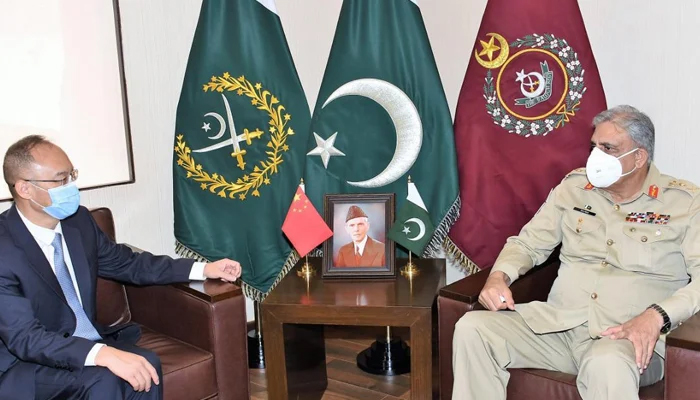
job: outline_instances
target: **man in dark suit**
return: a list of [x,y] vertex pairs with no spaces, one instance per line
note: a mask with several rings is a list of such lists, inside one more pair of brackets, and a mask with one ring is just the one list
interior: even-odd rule
[[134,324],[107,329],[95,322],[97,276],[139,285],[162,284],[209,278],[235,281],[240,275],[240,263],[226,259],[207,264],[145,253],[135,253],[126,246],[114,243],[101,232],[87,209],[79,206],[79,193],[75,184],[78,174],[66,154],[57,146],[40,136],[28,136],[14,144],[8,150],[3,161],[3,173],[14,200],[13,207],[0,215],[0,399],[162,399],[160,362],[155,354],[135,346],[141,332]]
[[385,258],[385,244],[379,241],[373,239],[367,235],[370,226],[369,219],[365,212],[359,206],[353,205],[349,208],[346,218],[345,228],[347,232],[352,238],[352,242],[341,247],[335,264],[336,267],[378,267],[386,265]]

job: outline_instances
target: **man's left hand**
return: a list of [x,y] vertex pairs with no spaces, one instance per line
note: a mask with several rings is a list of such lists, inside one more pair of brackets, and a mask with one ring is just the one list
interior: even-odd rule
[[655,345],[660,335],[660,330],[663,323],[663,317],[656,311],[652,309],[647,309],[643,313],[621,325],[609,328],[602,332],[601,335],[614,340],[621,339],[627,339],[634,345],[637,366],[641,374],[646,369],[653,355]]
[[209,279],[220,279],[226,282],[234,282],[241,276],[241,266],[239,262],[228,259],[222,259],[215,262],[207,263],[204,268],[204,276]]

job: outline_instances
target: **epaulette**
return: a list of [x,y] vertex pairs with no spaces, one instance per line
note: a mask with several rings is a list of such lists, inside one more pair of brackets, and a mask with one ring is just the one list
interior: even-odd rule
[[672,179],[663,187],[671,189],[675,189],[687,192],[694,197],[700,194],[700,188],[694,184],[688,181],[680,179]]
[[586,175],[586,171],[585,167],[581,167],[583,168],[579,168],[575,169],[567,174],[564,178],[564,180],[567,179],[572,176],[577,175]]

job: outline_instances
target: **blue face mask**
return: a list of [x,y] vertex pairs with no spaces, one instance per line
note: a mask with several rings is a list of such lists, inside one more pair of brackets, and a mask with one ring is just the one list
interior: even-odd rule
[[[49,189],[48,190],[32,183],[36,187],[48,192],[52,202],[50,206],[42,206],[44,211],[50,216],[59,220],[62,220],[74,214],[78,210],[80,203],[80,193],[74,181],[65,185]],[[40,206],[41,205],[32,199],[34,203]]]

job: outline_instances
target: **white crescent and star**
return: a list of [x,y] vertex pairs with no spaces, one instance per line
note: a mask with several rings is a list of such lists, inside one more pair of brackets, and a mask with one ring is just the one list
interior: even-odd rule
[[[384,80],[368,78],[364,78],[348,82],[336,89],[323,104],[322,108],[338,98],[351,95],[355,95],[365,97],[374,101],[385,109],[393,123],[397,138],[396,147],[392,158],[384,170],[372,178],[361,181],[347,181],[349,185],[366,188],[377,188],[393,183],[406,173],[416,161],[422,145],[423,133],[422,123],[417,108],[409,97],[398,87]],[[331,138],[324,140],[315,132],[317,147],[308,153],[308,155],[320,155],[326,169],[331,156],[344,154],[334,147],[327,145]],[[337,132],[332,135],[334,143]],[[332,150],[341,154],[331,154]]]
[[408,233],[410,233],[410,229],[404,225],[404,228],[403,232],[406,234],[408,239],[412,241],[419,241],[425,236],[426,230],[425,223],[421,219],[413,217],[415,218],[408,218],[403,224],[414,223],[419,227],[419,232],[414,238],[408,237]]

